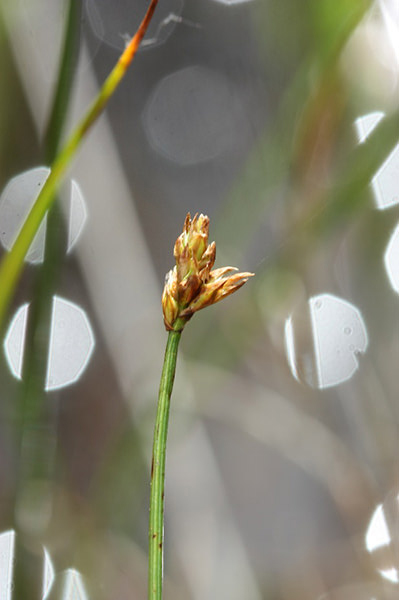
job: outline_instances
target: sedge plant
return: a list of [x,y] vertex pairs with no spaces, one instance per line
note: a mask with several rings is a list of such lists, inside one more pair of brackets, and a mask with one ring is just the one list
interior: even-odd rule
[[[148,599],[161,600],[163,579],[164,493],[166,447],[170,402],[176,367],[178,348],[182,331],[195,312],[218,302],[240,288],[254,274],[246,272],[239,273],[233,266],[213,269],[216,255],[215,241],[208,245],[209,217],[196,214],[193,219],[187,214],[182,233],[177,239],[174,247],[175,267],[168,273],[162,297],[163,317],[168,336],[160,385],[154,436],[151,476],[149,542]],[[4,326],[8,308],[23,268],[24,258],[47,212],[52,208],[60,185],[72,160],[88,132],[101,114],[119,85],[132,61],[152,19],[158,0],[150,0],[147,11],[136,33],[128,44],[101,88],[97,96],[62,148],[53,158],[49,175],[9,253],[5,255],[0,265],[0,331]]]
[[175,266],[167,275],[162,297],[162,303],[164,322],[168,335],[159,390],[158,404],[154,432],[151,474],[150,511],[149,524],[149,543],[148,600],[162,600],[163,568],[164,520],[164,494],[166,449],[170,404],[176,367],[178,348],[182,332],[186,324],[196,312],[221,300],[238,290],[254,274],[247,272],[237,272],[236,268],[230,266],[214,269],[216,250],[215,241],[208,245],[209,217],[196,214],[193,219],[187,214],[181,235],[177,238],[174,248]]

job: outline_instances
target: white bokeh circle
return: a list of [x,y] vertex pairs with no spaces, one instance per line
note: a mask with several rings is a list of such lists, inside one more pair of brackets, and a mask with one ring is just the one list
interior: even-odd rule
[[[87,315],[79,306],[65,299],[55,296],[53,300],[45,386],[45,391],[51,391],[65,387],[77,381],[81,376],[89,361],[95,345],[94,335]],[[4,342],[4,350],[7,362],[12,374],[20,380],[22,376],[24,351],[29,304],[24,304],[18,309],[10,323]]]
[[[6,186],[0,196],[0,242],[6,250],[10,251],[30,211],[50,173],[50,168],[42,166],[30,169],[12,178]],[[76,181],[71,180],[69,190],[64,190],[61,199],[61,206],[67,221],[67,254],[72,250],[81,234],[87,219],[87,213],[86,204],[81,190]],[[35,264],[41,263],[44,257],[45,239],[47,216],[45,216],[26,255],[25,260],[30,263]]]

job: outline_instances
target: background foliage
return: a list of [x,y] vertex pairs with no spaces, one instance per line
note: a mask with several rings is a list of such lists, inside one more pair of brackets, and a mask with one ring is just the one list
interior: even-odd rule
[[[75,161],[71,174],[82,189],[88,211],[87,225],[73,253],[62,251],[49,290],[79,305],[88,316],[97,341],[93,356],[78,382],[58,391],[43,393],[47,333],[35,361],[36,384],[14,380],[3,355],[0,376],[0,531],[16,529],[18,542],[15,582],[24,597],[40,597],[43,544],[49,550],[58,575],[71,566],[83,574],[88,596],[99,600],[145,598],[149,462],[156,395],[165,340],[159,303],[164,274],[173,265],[172,248],[187,211],[208,213],[218,250],[217,265],[232,264],[257,275],[234,299],[196,316],[184,332],[171,419],[166,508],[166,599],[280,599],[393,597],[396,585],[381,578],[377,568],[398,568],[394,536],[386,552],[367,553],[364,537],[377,504],[388,501],[394,523],[397,479],[397,419],[398,299],[390,285],[383,264],[384,251],[397,221],[397,207],[377,212],[369,181],[396,144],[399,135],[397,105],[398,53],[383,16],[389,8],[394,30],[399,31],[396,3],[349,0],[185,2],[160,1],[161,15],[127,78]],[[38,0],[1,1],[0,31],[0,187],[25,170],[45,163],[45,135],[69,3]],[[359,307],[368,328],[369,346],[353,379],[338,386],[320,391],[293,379],[284,354],[284,322],[291,313],[302,314],[307,299],[323,292],[339,296]],[[117,59],[126,34],[133,34],[147,3],[88,0],[78,7],[79,53],[65,130],[70,130]],[[22,304],[37,300],[39,266],[27,265],[9,316]],[[365,144],[357,145],[354,120],[376,110],[387,114]],[[20,443],[28,422],[29,448],[24,452]],[[59,241],[65,228],[61,218],[54,231]]]

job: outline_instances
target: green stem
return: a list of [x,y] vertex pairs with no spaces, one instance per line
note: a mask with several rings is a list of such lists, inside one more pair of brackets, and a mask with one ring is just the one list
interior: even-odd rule
[[68,111],[78,59],[80,42],[80,24],[82,16],[82,3],[75,0],[70,0],[69,4],[64,38],[58,71],[58,77],[52,104],[52,108],[49,116],[43,142],[45,164],[47,165],[54,161],[57,154]]
[[[51,311],[54,292],[59,275],[66,241],[60,209],[56,202],[49,211],[45,239],[45,254],[43,263],[39,268],[34,281],[33,296],[29,311],[23,367],[23,380],[20,411],[22,415],[27,411],[38,419],[44,403],[45,394],[44,392],[48,344],[51,322]],[[55,159],[68,111],[79,47],[79,34],[82,5],[74,0],[69,0],[68,12],[56,86],[43,144],[44,164],[49,164]],[[37,405],[37,409],[32,411],[33,405]]]
[[149,561],[148,584],[148,600],[162,600],[163,560],[164,522],[164,492],[166,448],[171,394],[175,375],[178,347],[181,335],[181,331],[169,331],[159,391],[157,412],[154,433],[151,475],[150,510],[149,525]]
[[[48,519],[42,518],[44,505],[51,514],[54,500],[54,476],[56,467],[58,403],[53,394],[50,398],[45,390],[45,383],[53,297],[60,272],[65,245],[65,238],[60,208],[56,201],[48,215],[45,239],[45,254],[43,263],[36,272],[26,331],[22,380],[16,404],[16,430],[17,458],[14,507],[14,528],[17,532],[14,553],[14,586],[13,597],[29,600],[41,597],[43,587],[38,553],[47,532]],[[81,3],[74,0],[69,0],[67,16],[58,72],[58,76],[43,144],[44,164],[52,163],[56,155],[68,112],[78,54],[81,10]]]
[[149,7],[136,33],[120,57],[117,63],[105,81],[98,95],[91,106],[66,143],[51,166],[51,171],[18,236],[10,253],[6,254],[0,265],[0,330],[2,329],[7,309],[23,267],[24,258],[45,215],[54,202],[55,194],[69,165],[88,131],[100,115],[124,76],[135,55],[148,27],[157,4],[159,0],[151,0]]

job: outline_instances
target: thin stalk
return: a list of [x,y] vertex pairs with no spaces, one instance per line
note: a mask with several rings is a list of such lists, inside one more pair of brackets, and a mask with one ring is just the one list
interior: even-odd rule
[[[14,554],[14,597],[28,600],[41,598],[42,581],[38,552],[47,530],[48,520],[42,516],[49,516],[53,503],[54,477],[57,443],[57,425],[58,403],[53,394],[50,399],[45,389],[45,382],[53,296],[60,272],[65,246],[65,238],[60,208],[55,201],[48,214],[45,241],[44,263],[37,269],[27,323],[22,382],[18,396],[16,425],[18,462],[14,506],[14,528],[17,532]],[[42,147],[45,165],[51,163],[55,158],[67,116],[78,55],[81,8],[81,3],[74,0],[69,0],[69,4],[54,96]],[[32,503],[32,490],[36,491]],[[35,521],[35,527],[30,526]]]
[[[55,201],[49,212],[46,230],[44,260],[36,275],[33,290],[33,296],[29,311],[23,369],[23,381],[20,410],[23,415],[26,409],[30,417],[37,419],[44,402],[45,373],[51,317],[51,311],[53,295],[59,275],[63,257],[66,237],[63,230],[60,208]],[[55,91],[43,143],[43,152],[45,164],[49,164],[55,159],[68,112],[79,48],[79,36],[81,12],[81,3],[74,0],[70,0],[69,5]]]
[[218,302],[241,288],[253,274],[249,272],[238,273],[234,267],[225,267],[213,269],[216,253],[215,241],[208,245],[209,219],[206,215],[196,214],[193,219],[187,213],[182,232],[174,244],[175,267],[167,273],[162,298],[162,305],[165,328],[169,331],[160,386],[158,404],[154,435],[151,479],[149,537],[149,567],[148,600],[162,600],[163,552],[164,532],[164,491],[166,448],[170,403],[175,373],[178,347],[182,331],[185,325],[195,312]]
[[57,154],[69,107],[78,58],[80,42],[80,23],[82,15],[82,3],[75,0],[70,0],[62,49],[58,70],[58,76],[52,103],[52,107],[49,115],[43,142],[45,165],[53,162]]
[[0,266],[0,331],[3,326],[6,313],[16,285],[22,270],[25,256],[46,213],[53,204],[56,192],[69,165],[88,131],[101,114],[109,100],[119,85],[132,61],[146,32],[159,0],[151,0],[149,7],[136,33],[120,57],[117,63],[105,81],[98,95],[52,164],[51,171],[18,236],[10,253],[5,255]]
[[[148,600],[162,600],[163,568],[164,517],[164,493],[165,475],[166,447],[169,417],[170,401],[175,375],[177,355],[181,335],[181,331],[169,331],[159,391],[157,412],[154,433],[151,475],[150,510],[149,521],[149,556],[148,579]],[[180,329],[177,325],[176,329]]]

